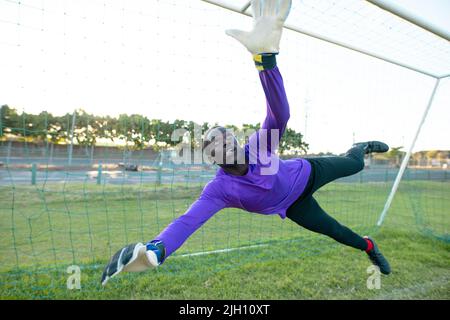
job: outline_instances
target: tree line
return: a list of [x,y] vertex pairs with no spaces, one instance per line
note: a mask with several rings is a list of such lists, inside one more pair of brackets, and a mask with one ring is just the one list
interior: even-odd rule
[[[411,154],[410,164],[413,163],[417,165],[423,165],[423,163],[430,164],[431,161],[446,162],[450,159],[450,150],[424,150],[422,151],[418,151]],[[403,151],[404,147],[400,146],[398,147],[391,147],[389,151],[385,153],[381,154],[374,154],[372,158],[379,160],[387,160],[394,165],[398,167],[400,166],[403,159],[406,154],[406,151]]]
[[[183,120],[165,121],[158,119],[150,119],[145,116],[137,114],[121,114],[117,117],[92,115],[81,109],[76,110],[75,114],[67,113],[61,116],[56,116],[46,111],[35,114],[23,112],[19,113],[16,109],[3,104],[0,110],[0,139],[4,140],[11,139],[33,142],[40,142],[45,141],[55,144],[68,144],[73,140],[74,144],[85,146],[94,146],[109,141],[113,144],[120,142],[124,143],[127,149],[140,150],[150,147],[156,151],[164,149],[169,149],[177,145],[180,141],[172,141],[172,132],[177,129],[184,129],[190,133],[190,142],[193,147],[198,146],[194,133],[195,122]],[[279,146],[279,152],[282,154],[288,151],[295,154],[303,154],[307,152],[308,146],[300,132],[287,127]],[[225,125],[225,127],[232,129],[237,133],[249,130],[257,130],[261,127],[259,122],[255,124],[245,124],[240,127],[233,125]],[[198,125],[203,133],[214,124],[204,123]]]

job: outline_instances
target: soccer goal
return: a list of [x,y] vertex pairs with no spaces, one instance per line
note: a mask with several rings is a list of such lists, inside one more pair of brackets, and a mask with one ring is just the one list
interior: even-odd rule
[[[177,151],[171,137],[173,130],[184,129],[193,134],[184,138],[190,143],[196,127],[205,130],[216,123],[238,129],[256,128],[265,110],[265,100],[252,60],[223,32],[230,28],[250,28],[250,1],[102,0],[0,0],[0,69],[3,75],[0,80],[0,296],[34,298],[67,297],[70,277],[81,272],[81,295],[104,290],[99,284],[102,268],[114,251],[127,243],[149,240],[174,219],[184,213],[215,173],[216,168],[205,163],[190,165],[174,163]],[[281,156],[286,158],[335,155],[343,154],[354,142],[377,139],[388,142],[392,149],[388,155],[366,158],[366,169],[354,176],[341,179],[319,191],[317,196],[330,214],[359,233],[371,234],[387,228],[419,230],[423,235],[449,241],[450,218],[448,120],[441,116],[449,105],[450,48],[449,35],[403,12],[374,1],[295,0],[284,32],[279,60],[291,109],[288,146]],[[156,273],[158,277],[184,273],[212,273],[262,260],[279,260],[289,255],[304,257],[320,254],[336,247],[332,241],[312,233],[277,215],[264,216],[226,208],[214,216],[177,251]],[[110,284],[112,288],[123,286],[119,280]],[[126,275],[124,279],[136,279],[136,275]]]

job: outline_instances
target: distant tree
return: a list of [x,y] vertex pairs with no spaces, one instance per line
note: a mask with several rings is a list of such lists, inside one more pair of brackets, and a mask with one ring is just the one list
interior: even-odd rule
[[446,150],[448,151],[439,151],[436,156],[439,161],[442,161],[450,158],[450,151]]
[[400,150],[403,149],[403,146],[398,146],[400,147],[392,147],[386,154],[385,152],[385,157],[390,160],[398,167],[400,166],[401,160],[406,153],[403,151]]
[[296,154],[304,154],[308,151],[309,145],[303,141],[303,135],[300,133],[290,128],[287,128],[280,142],[279,149],[279,153],[283,155],[286,151],[290,151]]
[[420,152],[416,152],[411,155],[412,160],[414,161],[415,165],[421,165],[421,164],[424,158],[425,160],[425,155],[423,151],[418,151]]
[[428,160],[436,159],[439,152],[438,150],[430,150],[426,152],[426,156]]
[[18,131],[22,126],[21,120],[19,115],[16,110],[17,109],[11,108],[7,105],[2,105],[0,112],[2,125],[2,135],[9,133],[16,134],[20,134]]

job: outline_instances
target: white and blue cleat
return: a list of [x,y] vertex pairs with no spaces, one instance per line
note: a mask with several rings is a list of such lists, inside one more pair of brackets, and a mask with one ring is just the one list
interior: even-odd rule
[[124,247],[115,253],[105,268],[102,275],[101,282],[104,287],[109,279],[117,275],[122,272],[142,272],[148,269],[157,267],[161,261],[161,254],[158,248],[154,245],[150,243],[146,245],[139,243],[133,243]]

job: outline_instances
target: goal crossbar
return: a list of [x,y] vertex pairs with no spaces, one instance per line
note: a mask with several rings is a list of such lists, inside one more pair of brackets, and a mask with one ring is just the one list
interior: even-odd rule
[[[284,27],[289,30],[303,34],[344,48],[393,64],[416,72],[436,79],[444,77],[442,75],[408,64],[402,62],[364,49],[317,33],[286,23]],[[387,8],[389,7],[382,7],[370,0],[366,0],[369,4],[377,6],[382,10],[384,10],[398,17],[427,31],[431,32],[438,37],[448,40],[447,37],[437,30],[414,21],[413,19],[406,19],[406,16],[398,14]],[[250,5],[250,2],[240,8],[233,7],[224,3],[220,3],[213,0],[201,0],[204,2],[248,16],[252,16],[250,13],[246,12]]]

